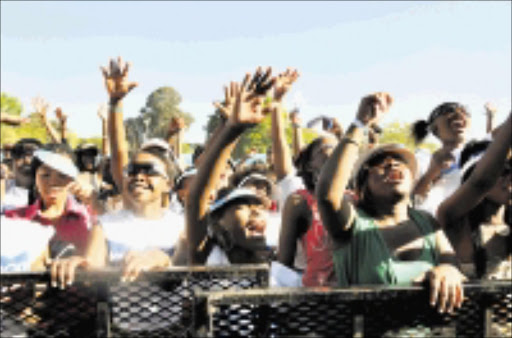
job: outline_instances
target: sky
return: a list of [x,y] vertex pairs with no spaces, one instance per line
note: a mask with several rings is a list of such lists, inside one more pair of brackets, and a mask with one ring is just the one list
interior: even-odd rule
[[512,79],[511,60],[512,5],[510,1],[358,2],[269,2],[137,2],[133,1],[27,2],[1,1],[1,91],[21,99],[25,115],[31,112],[31,98],[40,95],[69,114],[69,127],[81,137],[100,136],[101,125],[96,113],[98,107],[107,97],[99,67],[118,55],[133,63],[129,78],[140,83],[124,100],[125,117],[136,117],[152,90],[165,86],[173,86],[183,98],[180,108],[194,115],[195,122],[185,134],[185,142],[204,142],[207,117],[214,111],[211,101],[223,99],[223,86],[230,81],[237,81],[258,66],[272,66],[275,73],[283,71],[288,67],[297,68],[302,75],[286,98],[287,107],[299,106],[304,123],[319,115],[335,116],[346,127],[353,119],[361,97],[377,91],[389,91],[395,99],[394,105],[381,124],[395,121],[408,122],[427,117],[434,107],[445,101],[457,101],[466,105],[472,114],[472,136],[479,137],[485,133],[484,103],[491,101],[498,107],[497,122],[503,121],[511,108]]

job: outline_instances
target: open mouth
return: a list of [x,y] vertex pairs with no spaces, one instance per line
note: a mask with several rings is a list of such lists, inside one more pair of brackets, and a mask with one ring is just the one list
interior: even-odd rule
[[386,182],[392,183],[396,183],[400,182],[404,179],[404,175],[402,171],[397,169],[391,169],[386,176],[384,180]]
[[248,224],[245,229],[246,237],[251,238],[264,237],[265,235],[265,226],[263,225],[259,225],[251,222],[251,223]]
[[458,131],[463,130],[466,128],[466,122],[464,119],[460,118],[456,118],[456,119],[450,121],[450,125],[453,129]]
[[135,183],[130,185],[130,191],[135,192],[135,193],[142,192],[147,190],[151,190],[149,186],[144,184]]

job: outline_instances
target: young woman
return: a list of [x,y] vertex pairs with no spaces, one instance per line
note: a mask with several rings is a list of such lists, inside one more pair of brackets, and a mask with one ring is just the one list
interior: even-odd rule
[[137,152],[129,162],[122,114],[122,98],[137,85],[127,81],[128,65],[124,66],[119,58],[116,63],[112,59],[109,70],[104,69],[105,80],[111,104],[109,118],[113,179],[121,191],[123,202],[123,210],[101,216],[97,225],[93,226],[85,254],[54,262],[52,266],[52,281],[63,286],[73,283],[75,269],[79,266],[92,267],[96,268],[104,266],[108,263],[122,266],[122,280],[135,280],[141,271],[166,267],[171,264],[172,253],[184,226],[183,216],[172,213],[168,207],[169,193],[173,179],[173,168],[169,159],[156,152],[144,151]]
[[73,161],[73,155],[69,146],[62,144],[49,144],[35,152],[31,167],[33,183],[29,190],[30,199],[33,203],[25,207],[6,211],[5,216],[9,218],[30,220],[45,225],[54,227],[56,232],[55,241],[63,241],[73,244],[80,253],[84,251],[88,238],[88,231],[92,221],[90,213],[85,206],[79,204],[71,195],[71,189],[78,173]]
[[322,168],[337,143],[336,137],[319,137],[306,147],[299,155],[295,162],[298,169],[298,174],[302,179],[306,188],[297,190],[288,197],[283,208],[281,230],[279,241],[278,261],[284,265],[293,268],[297,246],[297,241],[301,241],[306,261],[306,265],[302,277],[302,285],[310,287],[316,286],[335,285],[336,281],[328,237],[321,220],[318,212],[316,198],[314,194],[316,184]]
[[458,161],[461,150],[465,143],[471,120],[470,115],[466,108],[458,103],[452,102],[448,102],[440,105],[432,111],[428,120],[421,120],[414,123],[411,132],[416,144],[421,143],[430,132],[441,142],[442,146],[431,156],[429,164],[425,161],[420,161],[420,172],[421,176],[414,187],[413,194],[416,198],[417,206],[430,212],[435,215],[439,203],[452,193],[460,185],[460,171],[458,167]]
[[190,264],[238,264],[263,262],[267,259],[264,254],[266,245],[265,241],[266,211],[261,203],[261,199],[252,191],[244,189],[236,189],[224,196],[221,191],[216,203],[209,208],[209,201],[212,191],[216,188],[238,138],[244,131],[262,121],[264,117],[261,105],[262,98],[272,86],[273,80],[270,76],[270,68],[265,74],[259,68],[251,80],[248,73],[241,84],[232,83],[227,93],[232,98],[234,103],[229,112],[230,114],[219,133],[209,144],[205,151],[196,177],[192,182],[186,205],[188,260]]
[[359,198],[356,206],[346,199],[343,192],[348,183],[359,153],[359,146],[363,136],[363,128],[376,124],[381,115],[388,109],[392,101],[391,97],[385,93],[378,93],[362,99],[355,121],[327,161],[322,171],[317,187],[318,208],[324,224],[330,235],[333,243],[333,259],[339,286],[363,284],[408,284],[428,277],[431,285],[431,304],[438,302],[440,311],[450,310],[460,305],[463,299],[462,282],[464,278],[454,264],[454,253],[447,239],[432,217],[409,207],[410,202],[409,198],[416,171],[416,161],[412,153],[396,145],[386,145],[375,148],[362,158],[355,174],[355,183]]
[[511,264],[511,256],[512,248],[510,231],[511,223],[511,198],[512,186],[511,167],[512,161],[510,155],[512,132],[511,114],[497,131],[493,141],[469,142],[461,153],[462,182],[460,187],[440,205],[437,216],[453,245],[462,268],[466,275],[471,278],[487,278],[512,279]]

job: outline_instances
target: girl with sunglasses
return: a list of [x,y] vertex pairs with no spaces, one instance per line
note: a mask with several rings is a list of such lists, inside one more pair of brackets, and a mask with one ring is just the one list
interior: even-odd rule
[[410,208],[410,195],[417,166],[414,154],[398,145],[384,145],[373,149],[360,159],[354,177],[355,185],[358,196],[357,204],[353,204],[343,193],[349,181],[359,153],[359,146],[362,142],[364,129],[376,123],[391,105],[392,99],[387,93],[376,93],[362,99],[356,118],[327,161],[320,176],[316,191],[319,213],[332,241],[332,255],[339,286],[367,284],[408,284],[425,280],[431,284],[431,294],[430,301],[432,305],[438,304],[441,312],[461,305],[463,298],[462,282],[464,278],[454,264],[455,255],[448,240],[433,218],[429,214]]
[[173,213],[168,206],[168,198],[174,174],[174,168],[170,160],[158,152],[144,150],[136,152],[129,162],[122,112],[122,100],[128,92],[138,85],[133,82],[128,82],[127,77],[129,66],[120,59],[111,61],[109,69],[102,68],[108,93],[110,97],[110,109],[109,118],[111,157],[111,168],[115,184],[121,192],[124,208],[118,212],[104,214],[99,219],[98,224],[92,227],[90,240],[85,254],[56,262],[52,266],[52,279],[55,284],[68,285],[73,282],[75,269],[79,266],[99,268],[108,264],[122,266],[122,280],[135,280],[142,271],[167,267],[171,265],[175,245],[182,233],[184,226],[183,216]]
[[511,113],[508,118],[497,130],[493,141],[472,142],[467,144],[461,154],[460,164],[462,175],[462,181],[460,187],[439,206],[437,216],[440,223],[444,228],[455,249],[462,268],[466,275],[471,278],[483,278],[512,279],[511,265],[512,239],[510,228],[512,224],[511,214],[512,208],[511,200],[512,184],[511,167],[512,161],[510,155],[512,136]]
[[465,107],[458,103],[454,102],[446,102],[436,107],[431,113],[428,120],[420,120],[415,122],[412,126],[411,132],[416,144],[420,144],[430,132],[441,142],[442,146],[430,156],[426,157],[424,161],[420,161],[420,176],[414,188],[413,193],[417,206],[428,211],[435,215],[439,203],[452,193],[460,185],[460,172],[458,164],[461,149],[465,144],[470,125],[471,119],[470,115]]

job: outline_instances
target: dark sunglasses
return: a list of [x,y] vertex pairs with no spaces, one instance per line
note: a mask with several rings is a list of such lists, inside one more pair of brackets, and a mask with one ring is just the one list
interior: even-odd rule
[[390,152],[384,152],[382,153],[377,155],[370,159],[367,163],[367,167],[372,167],[381,165],[384,162],[386,158],[390,157],[394,159],[403,163],[407,163],[405,159],[400,155],[396,153]]
[[20,159],[18,158],[23,158],[28,156],[32,157],[34,156],[34,152],[38,149],[30,147],[18,147],[20,148],[15,148],[12,150],[12,154],[13,158]]
[[124,170],[125,176],[135,176],[141,174],[148,176],[161,176],[168,179],[168,176],[164,170],[158,166],[152,163],[129,163]]

